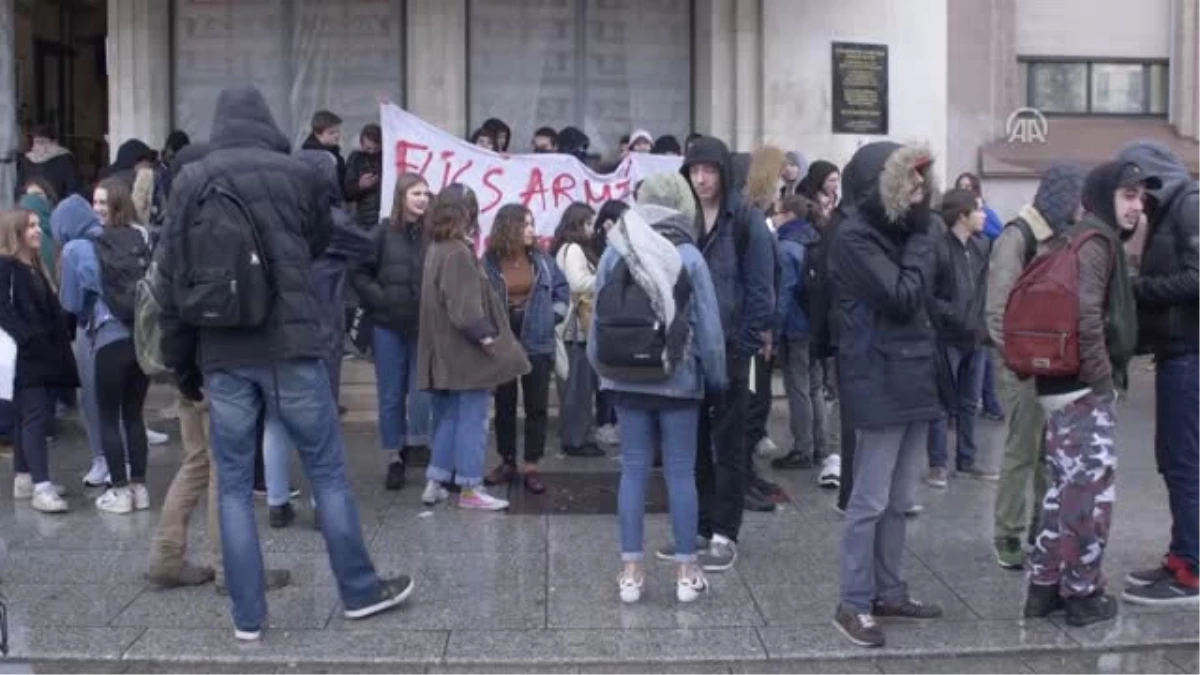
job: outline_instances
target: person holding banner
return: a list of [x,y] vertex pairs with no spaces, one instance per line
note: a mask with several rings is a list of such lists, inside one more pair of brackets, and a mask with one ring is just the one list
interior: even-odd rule
[[509,325],[526,352],[532,368],[519,381],[515,379],[497,388],[495,395],[495,427],[498,451],[503,462],[487,476],[487,485],[505,485],[518,477],[516,449],[517,393],[519,383],[525,411],[523,483],[535,495],[546,491],[536,467],[543,456],[547,430],[549,388],[555,357],[555,326],[565,319],[570,295],[568,283],[554,260],[537,246],[533,214],[521,204],[508,204],[500,208],[493,225],[483,266],[493,287],[507,308]]
[[416,389],[416,374],[426,214],[429,209],[431,196],[427,182],[417,174],[405,173],[397,180],[390,215],[373,231],[374,253],[354,271],[353,284],[362,304],[370,313],[374,324],[373,347],[379,410],[379,438],[388,466],[385,488],[399,491],[405,483],[405,458],[413,449],[429,444],[429,404],[427,394]]
[[531,366],[509,325],[506,307],[494,292],[466,234],[471,220],[465,198],[440,195],[429,222],[426,276],[421,291],[418,355],[419,388],[431,392],[435,424],[432,452],[422,502],[429,507],[450,497],[443,483],[452,480],[462,488],[459,500],[460,509],[499,511],[508,507],[508,501],[489,495],[482,487],[487,440],[489,390],[530,373]]

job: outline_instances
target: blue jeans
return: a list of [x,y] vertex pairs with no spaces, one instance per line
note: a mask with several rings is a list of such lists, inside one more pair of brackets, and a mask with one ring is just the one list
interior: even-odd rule
[[664,399],[661,408],[648,403],[632,406],[616,403],[617,414],[620,420],[619,433],[622,458],[622,468],[619,489],[619,518],[622,560],[627,562],[640,561],[644,553],[644,515],[646,488],[654,453],[656,430],[660,439],[663,458],[663,470],[668,490],[671,523],[677,562],[686,563],[696,561],[695,545],[698,527],[698,500],[695,479],[696,453],[700,415],[700,401],[684,401]]
[[[957,407],[949,413],[955,417],[957,438],[956,457],[956,466],[960,471],[973,467],[977,449],[975,434],[976,418],[980,409],[983,381],[986,359],[986,351],[979,347],[967,349],[951,346],[945,348],[951,372],[954,376],[957,396]],[[930,467],[946,468],[948,463],[947,440],[947,418],[943,417],[930,423],[928,449]]]
[[263,562],[256,525],[252,492],[256,422],[262,410],[279,419],[298,452],[318,505],[316,511],[342,602],[349,610],[367,606],[377,601],[382,587],[363,540],[358,509],[346,477],[343,437],[324,362],[316,359],[303,359],[206,372],[205,377],[210,404],[212,450],[218,468],[219,510],[225,577],[233,607],[233,620],[239,630],[253,631],[264,628],[267,618]]
[[1198,420],[1200,376],[1198,365],[1200,358],[1197,353],[1156,360],[1156,434],[1155,443],[1158,468],[1166,483],[1172,520],[1170,553],[1185,560],[1195,574],[1197,567],[1198,531],[1200,531],[1197,475],[1200,470],[1200,444],[1198,440]]
[[998,416],[1004,416],[1004,410],[996,394],[994,356],[991,349],[980,348],[984,353],[984,368],[982,390],[982,405],[985,412]]
[[267,501],[269,506],[282,506],[290,503],[290,467],[291,445],[287,430],[279,415],[268,412],[264,422],[263,445],[264,469],[267,491]]
[[460,486],[475,487],[482,484],[486,450],[488,442],[488,407],[491,396],[489,390],[467,390],[463,391],[435,391],[431,393],[434,423],[434,432],[431,457],[426,476],[428,480],[443,482],[453,481]]
[[418,346],[416,340],[408,340],[396,332],[376,325],[373,331],[373,344],[379,412],[379,432],[382,449],[386,452],[397,452],[408,446],[429,445],[430,406],[429,395],[417,389]]

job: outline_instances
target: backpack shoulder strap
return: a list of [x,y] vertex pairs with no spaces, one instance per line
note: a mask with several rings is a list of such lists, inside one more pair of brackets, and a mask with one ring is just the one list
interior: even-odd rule
[[1025,267],[1036,256],[1038,243],[1029,223],[1020,217],[1016,218],[1005,227],[1014,227],[1021,232],[1025,245],[1025,251],[1023,259]]

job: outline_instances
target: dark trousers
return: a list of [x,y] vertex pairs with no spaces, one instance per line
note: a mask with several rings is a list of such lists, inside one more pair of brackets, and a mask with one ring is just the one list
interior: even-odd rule
[[[95,362],[95,383],[97,395],[101,443],[109,470],[113,487],[124,487],[131,481],[145,483],[148,449],[143,414],[143,410],[149,386],[149,379],[140,369],[137,363],[132,339],[121,339],[104,346],[97,352]],[[131,474],[127,476],[125,463],[127,455]],[[122,427],[125,435],[122,440]]]
[[[848,504],[853,488],[853,466],[855,450],[857,444],[856,433],[852,417],[853,402],[843,398],[840,410],[841,434],[841,454],[838,508],[844,511]],[[841,372],[840,363],[837,370]]]
[[264,440],[265,436],[265,410],[259,410],[255,426],[255,443],[253,489],[260,492],[267,492],[267,486],[265,472]]
[[757,444],[768,435],[767,426],[772,404],[772,392],[771,388],[772,362],[765,359],[760,355],[755,355],[754,360],[755,391],[750,394],[746,426],[747,430],[747,449],[752,453]]
[[612,391],[601,391],[597,390],[595,398],[595,425],[598,427],[615,424],[617,423],[614,401]]
[[37,387],[15,389],[15,398],[16,420],[14,438],[14,473],[29,473],[34,484],[49,482],[48,446],[46,441],[50,420],[48,401],[52,404],[55,400],[55,390]]
[[495,393],[495,426],[497,449],[505,463],[516,464],[516,451],[518,390],[519,386],[525,414],[524,437],[525,449],[524,462],[537,463],[543,457],[547,432],[547,415],[550,379],[553,372],[553,355],[540,356],[530,356],[531,371],[523,376],[498,387]]
[[718,533],[736,542],[742,522],[747,476],[746,418],[749,405],[749,361],[747,357],[727,354],[728,390],[721,395],[707,399],[701,416],[696,474],[697,489],[699,497],[699,534],[707,539]]
[[1156,456],[1158,469],[1166,484],[1172,520],[1170,553],[1186,561],[1195,576],[1197,568],[1197,552],[1200,529],[1197,474],[1200,470],[1200,443],[1198,439],[1198,413],[1200,407],[1198,362],[1200,358],[1197,354],[1156,360]]

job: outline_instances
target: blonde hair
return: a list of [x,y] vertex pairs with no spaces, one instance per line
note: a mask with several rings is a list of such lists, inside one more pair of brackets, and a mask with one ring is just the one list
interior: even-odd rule
[[[0,255],[7,256],[20,260],[40,271],[52,288],[56,286],[40,255],[40,251],[26,248],[24,241],[25,232],[31,227],[39,227],[31,222],[31,217],[40,218],[36,213],[23,209],[8,209],[0,212]],[[20,254],[28,249],[28,261],[22,259]]]
[[771,209],[777,196],[780,177],[786,162],[786,155],[780,148],[770,145],[766,145],[754,151],[751,157],[744,193],[747,200],[765,212]]
[[151,215],[153,197],[155,186],[155,170],[150,167],[142,167],[137,169],[135,178],[131,192],[131,198],[137,217],[137,223],[147,224],[151,223]]

